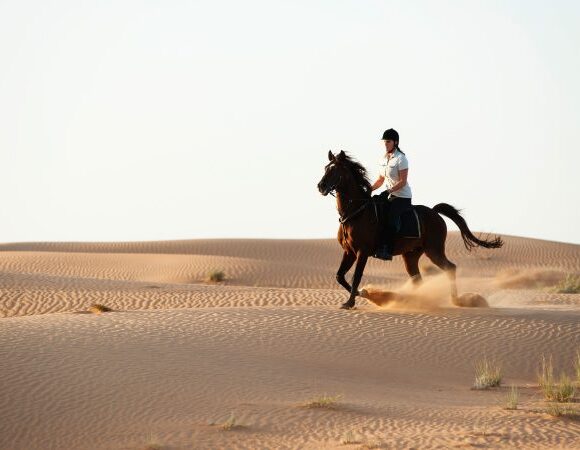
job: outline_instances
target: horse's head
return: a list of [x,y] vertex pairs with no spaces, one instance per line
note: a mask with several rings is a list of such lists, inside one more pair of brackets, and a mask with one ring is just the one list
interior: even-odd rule
[[343,164],[346,156],[343,150],[335,156],[330,149],[328,153],[329,162],[325,167],[325,172],[322,178],[318,184],[318,189],[322,195],[326,196],[329,193],[340,188],[342,183],[346,180],[348,173],[347,167]]

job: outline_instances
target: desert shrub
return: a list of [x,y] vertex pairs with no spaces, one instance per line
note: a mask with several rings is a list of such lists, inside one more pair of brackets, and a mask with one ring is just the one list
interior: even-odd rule
[[566,417],[574,419],[579,419],[580,411],[569,404],[562,404],[555,402],[551,402],[553,403],[549,403],[543,411],[544,412],[554,417]]
[[220,428],[225,431],[228,431],[233,429],[237,426],[239,426],[239,424],[237,424],[237,421],[234,413],[232,412],[228,418],[224,422],[220,424]]
[[544,398],[549,400],[553,397],[554,381],[552,360],[551,357],[548,359],[543,355],[540,366],[540,371],[538,375],[538,382],[541,389],[544,395]]
[[563,374],[560,377],[559,382],[555,386],[553,392],[553,400],[559,402],[568,402],[572,400],[575,393],[575,389],[570,379],[567,375]]
[[574,369],[576,376],[576,382],[579,383],[580,383],[580,349],[578,349],[576,353],[576,357],[574,361]]
[[341,444],[346,445],[356,444],[360,444],[362,442],[361,438],[358,434],[351,430],[347,432],[341,441]]
[[208,273],[208,280],[212,282],[221,282],[225,280],[225,274],[223,271],[219,270],[213,270]]
[[540,372],[538,378],[539,384],[544,396],[545,400],[555,402],[568,402],[574,397],[575,389],[571,379],[565,374],[561,374],[558,382],[555,382],[553,371],[553,366],[551,357],[547,360],[544,355],[542,358]]
[[114,310],[113,309],[101,304],[94,304],[89,307],[88,311],[95,314],[99,314],[107,312],[111,312]]
[[573,274],[568,274],[565,279],[561,280],[553,289],[553,292],[560,293],[580,293],[580,276],[572,275]]
[[505,401],[505,409],[510,410],[516,410],[518,407],[519,396],[519,392],[517,386],[512,385],[506,396]]
[[322,396],[316,397],[309,400],[302,405],[307,408],[333,408],[337,406],[337,404],[341,397],[341,395],[332,396],[324,395]]
[[208,423],[211,426],[218,426],[221,430],[225,431],[229,431],[235,429],[244,427],[238,420],[234,412],[231,412],[229,416],[225,419],[221,420],[222,419],[213,420]]
[[159,441],[158,438],[151,434],[149,434],[146,439],[146,443],[142,449],[143,450],[161,450],[164,448],[163,447]]
[[475,370],[475,374],[474,389],[486,389],[492,387],[496,387],[501,384],[502,374],[501,365],[496,360],[488,359],[485,355],[481,360],[477,361],[474,366]]

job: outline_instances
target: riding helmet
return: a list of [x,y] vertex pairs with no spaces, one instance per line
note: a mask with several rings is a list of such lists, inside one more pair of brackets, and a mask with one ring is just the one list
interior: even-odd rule
[[399,140],[399,135],[397,131],[391,128],[387,130],[383,133],[382,140],[392,140],[398,142]]

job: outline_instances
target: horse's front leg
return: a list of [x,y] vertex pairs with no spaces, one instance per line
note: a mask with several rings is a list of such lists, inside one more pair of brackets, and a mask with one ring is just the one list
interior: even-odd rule
[[341,309],[352,309],[355,305],[355,301],[356,297],[359,293],[358,291],[358,287],[360,283],[368,257],[366,253],[359,251],[357,253],[355,270],[354,272],[350,294],[348,301],[341,305]]
[[351,292],[351,285],[346,281],[345,276],[348,271],[349,271],[356,260],[356,254],[352,252],[345,250],[343,254],[342,260],[339,268],[336,275],[336,279],[340,285],[342,285],[347,291]]

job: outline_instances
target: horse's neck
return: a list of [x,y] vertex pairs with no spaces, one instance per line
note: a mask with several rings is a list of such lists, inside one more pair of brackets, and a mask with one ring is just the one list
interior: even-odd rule
[[360,188],[356,187],[351,187],[342,192],[337,192],[336,198],[337,200],[337,208],[341,216],[343,216],[349,212],[349,208],[353,208],[349,205],[356,203],[356,206],[358,206],[362,200],[365,200],[370,196]]

